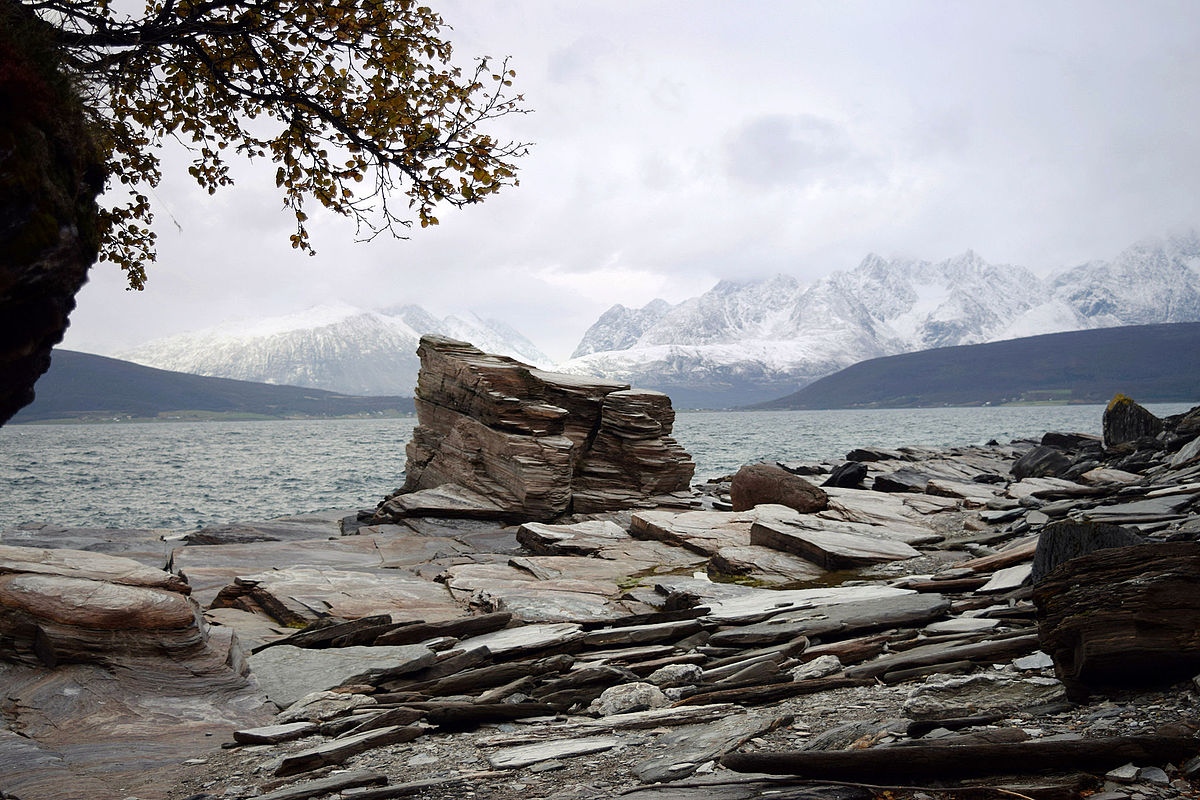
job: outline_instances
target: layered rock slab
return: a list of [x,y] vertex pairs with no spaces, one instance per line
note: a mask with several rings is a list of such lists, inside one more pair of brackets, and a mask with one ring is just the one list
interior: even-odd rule
[[1064,562],[1046,574],[1034,592],[1041,649],[1053,657],[1056,671],[1071,697],[1085,697],[1091,692],[1164,683],[1200,672],[1200,571],[1200,542],[1177,542],[1102,549]]
[[[137,787],[147,786],[138,796],[157,796],[152,774],[179,762],[180,755],[209,748],[212,736],[267,722],[271,710],[256,684],[248,678],[242,651],[230,629],[208,629],[185,584],[177,577],[128,559],[83,551],[1,547],[0,552],[0,684],[5,687],[5,728],[20,736],[0,736],[0,789],[31,800],[61,796],[64,784],[83,790],[92,798],[125,798]],[[70,783],[59,783],[55,776],[71,775]]]
[[695,468],[689,456],[670,436],[675,416],[668,397],[658,392],[633,390],[626,384],[541,371],[510,358],[486,354],[467,343],[435,336],[424,336],[417,351],[422,365],[415,400],[419,423],[407,448],[406,481],[403,491],[383,502],[378,514],[383,518],[398,518],[419,511],[438,514],[437,502],[444,501],[443,515],[487,516],[547,520],[571,511],[586,513],[648,504],[651,497],[686,491]]

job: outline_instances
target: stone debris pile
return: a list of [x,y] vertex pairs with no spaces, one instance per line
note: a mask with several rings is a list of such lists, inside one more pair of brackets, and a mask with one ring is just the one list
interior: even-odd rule
[[[0,640],[14,644],[5,659],[8,703],[0,746],[0,789],[27,800],[60,796],[66,770],[84,776],[91,797],[428,798],[680,798],[699,792],[718,800],[770,796],[848,800],[874,796],[855,781],[930,792],[982,785],[1029,797],[1073,797],[1097,788],[1111,797],[1182,797],[1200,776],[1195,707],[1200,669],[1200,534],[1200,417],[1200,410],[1161,421],[1156,433],[1107,446],[1096,436],[1050,433],[1038,440],[936,450],[860,448],[835,464],[783,463],[755,485],[755,505],[734,511],[734,478],[706,484],[681,507],[533,517],[516,526],[444,512],[427,516],[319,515],[210,529],[165,541],[156,533],[6,531],[0,556]],[[43,654],[102,653],[148,629],[157,642],[135,654],[143,672],[171,662],[180,636],[219,642],[229,703],[218,709],[164,705],[157,715],[122,707],[143,731],[202,729],[219,751],[177,734],[170,753],[141,751],[142,780],[102,765],[127,747],[129,729],[48,734],[40,703],[48,703],[60,729],[87,718],[92,707],[60,689],[64,666]],[[108,640],[86,625],[76,631],[8,584],[40,570],[63,580],[138,581],[189,606],[192,623],[158,622],[174,605],[128,607]],[[554,412],[500,401],[496,392],[459,398],[525,437],[537,418],[549,438],[576,435]],[[124,551],[133,558],[37,549],[60,534],[74,546]],[[134,655],[97,657],[88,669],[119,673]],[[841,475],[814,492],[777,477],[784,469],[800,482]],[[489,385],[527,378],[502,363]],[[465,443],[471,426],[458,420],[443,435]],[[465,467],[432,457],[426,464],[444,476]],[[447,370],[468,368],[438,348]],[[38,681],[60,692],[52,704],[38,690]],[[461,375],[438,391],[460,392]]]

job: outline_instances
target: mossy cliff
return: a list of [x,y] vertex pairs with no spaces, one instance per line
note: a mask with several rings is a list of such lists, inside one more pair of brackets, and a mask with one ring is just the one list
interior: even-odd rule
[[62,339],[77,294],[98,254],[98,211],[95,199],[103,185],[104,167],[98,150],[88,132],[80,101],[60,69],[50,30],[12,0],[0,0],[0,107],[6,110],[0,117],[0,425],[33,399],[33,383],[49,368],[51,348]]

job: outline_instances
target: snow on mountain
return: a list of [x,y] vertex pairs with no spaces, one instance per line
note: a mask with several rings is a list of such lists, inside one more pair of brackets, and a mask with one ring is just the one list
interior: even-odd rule
[[1043,280],[1020,266],[990,264],[972,251],[938,262],[868,256],[852,271],[834,273],[805,287],[786,274],[763,280],[723,281],[704,294],[673,306],[658,299],[640,310],[614,306],[586,332],[574,357],[556,368],[566,372],[598,375],[670,392],[678,405],[718,407],[746,404],[785,394],[822,376],[868,358],[939,347],[986,342],[1054,332],[1123,325],[1200,320],[1200,236],[1194,233],[1136,243],[1111,261],[1084,264]]
[[536,366],[547,366],[551,361],[520,333],[501,322],[476,316],[437,318],[418,306],[410,305],[372,312],[344,304],[329,304],[284,316],[224,324],[213,328],[154,341],[117,356],[147,366],[183,372],[277,384],[305,386],[352,394],[412,396],[420,363],[415,353],[421,334],[435,333],[472,342],[489,352],[505,354]]

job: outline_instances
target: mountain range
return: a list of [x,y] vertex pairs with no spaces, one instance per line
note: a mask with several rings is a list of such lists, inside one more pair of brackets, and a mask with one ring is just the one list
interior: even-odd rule
[[416,350],[421,334],[434,333],[469,341],[485,351],[507,355],[538,366],[548,366],[552,361],[519,332],[502,322],[477,316],[437,318],[415,304],[380,310],[367,310],[343,304],[324,305],[291,315],[230,324],[157,340],[117,355],[122,359],[166,370],[256,382],[317,388],[354,395],[413,395],[419,366]]
[[765,279],[721,282],[706,293],[674,305],[658,299],[639,309],[612,306],[585,334],[571,359],[555,368],[565,372],[602,376],[669,393],[678,407],[730,407],[777,398],[854,363],[893,354],[1077,330],[1200,320],[1200,234],[1194,232],[1139,242],[1108,261],[1093,261],[1042,278],[1020,266],[989,263],[972,251],[938,262],[868,256],[852,271],[838,272],[806,285],[785,274]]
[[357,397],[309,388],[273,385],[167,371],[102,356],[55,348],[52,353],[50,369],[36,382],[34,402],[13,416],[13,424],[66,419],[98,421],[128,418],[150,419],[273,418],[371,416],[410,414],[415,410],[412,397]]
[[1135,398],[1140,402],[1195,402],[1200,400],[1200,322],[1132,326],[1065,332],[989,343],[938,348],[862,361],[818,380],[789,395],[754,406],[761,409],[890,408],[948,405],[999,405],[1009,403],[1106,403],[1118,392]]
[[[1041,277],[1020,266],[990,263],[973,251],[937,262],[869,255],[856,267],[806,284],[789,275],[721,282],[703,294],[673,305],[658,299],[638,309],[614,305],[587,330],[570,360],[552,367],[564,372],[609,378],[668,393],[679,408],[725,408],[752,404],[784,396],[822,377],[864,360],[934,348],[991,342],[1058,332],[1125,326],[1200,321],[1200,234],[1190,233],[1140,241],[1108,261],[1093,261]],[[501,322],[470,316],[437,318],[415,304],[377,311],[333,304],[288,316],[214,328],[152,342],[118,356],[138,363],[174,371],[318,388],[359,395],[411,395],[419,366],[415,351],[420,334],[436,333],[468,341],[486,351],[508,355],[543,368],[552,362],[519,332]]]

